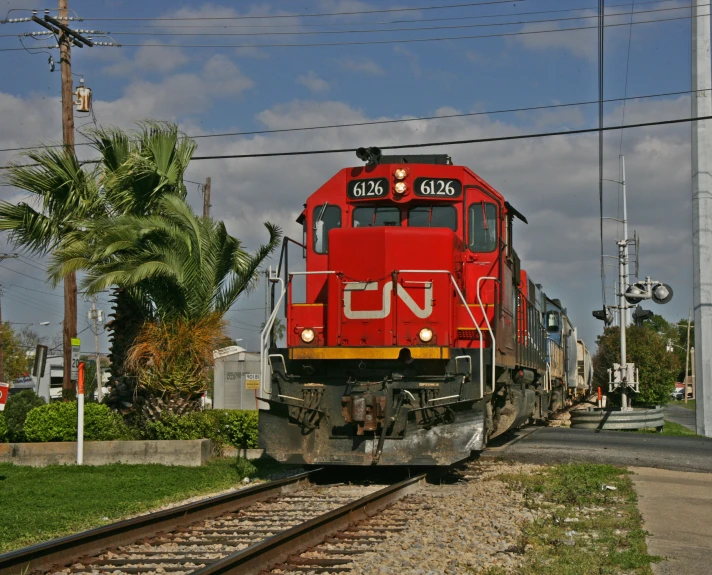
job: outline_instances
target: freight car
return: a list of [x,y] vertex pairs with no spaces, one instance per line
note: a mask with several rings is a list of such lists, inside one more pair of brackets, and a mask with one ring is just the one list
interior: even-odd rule
[[[262,364],[258,442],[272,458],[285,463],[355,465],[449,465],[483,449],[489,439],[531,421],[543,422],[590,386],[590,358],[560,301],[549,298],[522,268],[515,246],[514,221],[528,222],[499,192],[467,167],[453,165],[448,155],[382,156],[377,148],[358,150],[367,165],[342,169],[309,197],[298,220],[303,226],[303,242],[286,239],[277,274],[271,278],[277,290],[272,313],[262,334]],[[283,302],[286,319],[286,348],[276,348],[269,334]],[[288,245],[300,244],[306,261],[305,270],[288,270]]]

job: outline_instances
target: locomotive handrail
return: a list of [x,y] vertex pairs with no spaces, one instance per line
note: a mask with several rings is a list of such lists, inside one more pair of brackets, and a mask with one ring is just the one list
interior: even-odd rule
[[269,281],[281,283],[281,293],[278,300],[271,313],[260,336],[260,352],[261,388],[265,396],[271,395],[271,385],[268,391],[267,384],[267,380],[271,380],[271,368],[268,370],[268,361],[267,354],[271,330],[276,319],[280,305],[286,294],[286,287],[283,278],[272,276],[272,271],[270,267],[269,274]]
[[498,278],[493,276],[484,276],[479,278],[478,277],[476,294],[478,302],[489,331],[492,342],[492,389],[494,392],[496,375],[495,365],[496,351],[496,344],[495,335],[484,308],[481,298],[480,288],[482,280],[491,280],[498,281]]
[[455,289],[464,305],[465,308],[470,317],[477,332],[478,332],[480,344],[480,360],[479,364],[480,376],[480,393],[482,398],[484,398],[484,367],[483,362],[484,358],[483,347],[483,338],[481,330],[474,317],[454,277],[450,271],[446,270],[399,270],[397,274],[408,273],[443,273],[449,276]]

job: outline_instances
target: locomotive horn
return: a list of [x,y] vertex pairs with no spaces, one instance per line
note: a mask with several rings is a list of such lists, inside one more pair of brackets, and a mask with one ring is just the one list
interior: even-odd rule
[[363,147],[359,147],[356,152],[357,157],[362,160],[365,161],[369,161],[369,157],[370,159],[369,153],[367,149]]

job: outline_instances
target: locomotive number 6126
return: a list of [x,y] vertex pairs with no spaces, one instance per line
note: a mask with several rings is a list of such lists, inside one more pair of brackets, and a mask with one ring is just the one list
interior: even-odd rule
[[389,191],[389,183],[387,178],[377,178],[371,179],[352,180],[348,182],[347,189],[347,195],[349,198],[356,199],[381,198],[386,196]]
[[431,197],[442,197],[455,198],[460,196],[462,192],[462,185],[459,180],[451,179],[427,178],[416,178],[414,185],[414,193],[416,196]]

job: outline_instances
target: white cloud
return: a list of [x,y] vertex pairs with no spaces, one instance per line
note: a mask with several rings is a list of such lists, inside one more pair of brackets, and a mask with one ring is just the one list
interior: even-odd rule
[[182,49],[175,47],[168,47],[164,48],[152,46],[143,46],[138,48],[132,58],[128,58],[120,53],[117,60],[112,64],[104,68],[104,72],[111,75],[141,75],[147,73],[165,74],[173,71],[188,63],[190,59]]
[[307,74],[300,75],[297,79],[297,83],[304,86],[312,92],[317,93],[325,93],[330,90],[330,86],[328,82],[317,75],[314,71],[310,70]]
[[358,59],[344,58],[339,63],[342,68],[355,72],[362,73],[369,75],[380,76],[385,75],[385,71],[379,64],[372,60],[368,59]]
[[101,122],[110,125],[121,125],[150,117],[156,119],[176,119],[201,113],[208,109],[215,100],[234,97],[253,87],[255,83],[243,74],[238,67],[225,55],[216,54],[206,60],[199,73],[185,73],[168,76],[159,83],[145,80],[135,81],[127,87],[122,97],[114,101],[95,101],[96,112]]

